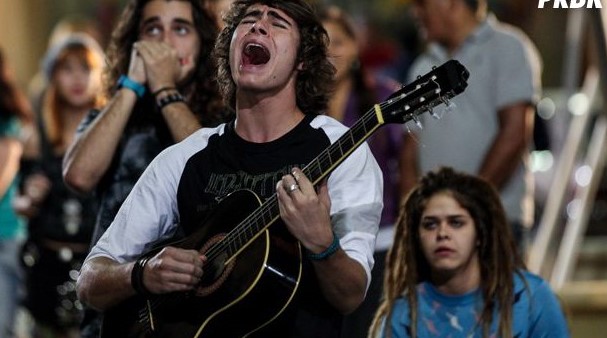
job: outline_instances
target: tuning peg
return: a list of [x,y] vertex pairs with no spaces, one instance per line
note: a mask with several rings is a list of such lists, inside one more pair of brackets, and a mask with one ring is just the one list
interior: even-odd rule
[[443,110],[443,112],[447,113],[447,114],[452,112],[455,110],[456,106],[456,104],[452,101],[448,99],[444,99],[443,102],[445,106]]
[[448,99],[444,97],[440,99],[444,106],[441,110],[440,108],[438,113],[433,111],[430,108],[428,111],[431,116],[436,119],[441,119],[445,114],[445,113],[449,114],[450,113],[454,110],[456,106],[453,102]]
[[420,120],[418,116],[416,115],[412,117],[413,120],[416,126],[421,130],[423,130],[423,125]]
[[415,133],[412,132],[408,124],[405,124],[406,131],[407,133],[416,144],[421,145],[422,145],[419,141],[415,134]]
[[440,120],[441,116],[435,112],[431,107],[430,109],[428,109],[429,116],[430,115],[434,118],[438,120],[439,118]]

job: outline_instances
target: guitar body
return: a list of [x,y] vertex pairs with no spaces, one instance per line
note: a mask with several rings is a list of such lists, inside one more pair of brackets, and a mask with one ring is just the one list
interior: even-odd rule
[[[297,290],[302,272],[301,251],[298,241],[289,234],[283,224],[261,231],[256,238],[228,262],[220,255],[204,267],[204,275],[198,290],[186,293],[177,293],[147,298],[136,296],[105,312],[101,336],[105,338],[114,337],[188,337],[221,338],[245,337],[262,328],[279,316],[291,302]],[[221,201],[199,230],[181,241],[171,244],[177,247],[197,250],[206,254],[211,254],[208,250],[262,204],[252,191],[242,190],[231,194]],[[147,254],[152,256],[162,248],[158,248]]]

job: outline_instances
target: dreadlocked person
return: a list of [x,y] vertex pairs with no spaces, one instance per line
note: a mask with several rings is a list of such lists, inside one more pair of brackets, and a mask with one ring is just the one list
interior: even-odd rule
[[450,168],[442,168],[437,171],[428,173],[408,196],[397,221],[393,246],[387,256],[384,284],[384,298],[376,314],[370,330],[371,337],[516,337],[570,337],[559,302],[547,283],[538,276],[527,271],[518,252],[498,194],[489,183],[475,176],[457,172]]

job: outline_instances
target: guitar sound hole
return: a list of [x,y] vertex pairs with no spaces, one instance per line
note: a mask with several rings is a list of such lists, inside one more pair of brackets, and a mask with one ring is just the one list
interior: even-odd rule
[[[208,241],[199,251],[201,253],[206,254],[209,259],[203,269],[204,272],[200,284],[196,290],[195,295],[199,297],[204,297],[216,291],[224,282],[234,268],[236,259],[234,259],[227,264],[228,256],[225,251],[217,251],[217,247],[213,246],[225,237],[225,234],[217,234]],[[210,253],[209,250],[215,250],[217,253]],[[208,257],[211,254],[216,257]]]

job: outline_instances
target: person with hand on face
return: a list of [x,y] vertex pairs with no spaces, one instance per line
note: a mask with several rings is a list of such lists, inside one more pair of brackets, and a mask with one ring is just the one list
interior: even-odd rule
[[442,168],[426,174],[408,196],[402,208],[395,231],[394,244],[388,254],[384,285],[384,298],[375,316],[369,336],[386,338],[423,337],[569,337],[567,325],[560,303],[547,283],[540,277],[527,271],[517,250],[505,212],[496,190],[485,180],[468,174],[457,172],[450,168]]
[[[303,0],[236,0],[226,16],[226,25],[219,36],[215,50],[218,62],[218,81],[226,103],[236,111],[236,120],[213,128],[203,128],[182,142],[164,151],[149,166],[123,205],[114,221],[87,258],[78,281],[78,292],[81,300],[100,310],[110,309],[139,294],[159,295],[177,291],[197,290],[208,269],[211,258],[203,251],[167,246],[149,256],[141,256],[151,245],[178,232],[188,235],[208,224],[202,223],[222,199],[238,190],[247,189],[254,192],[263,201],[276,204],[271,215],[281,219],[270,226],[271,234],[288,233],[300,243],[303,255],[301,276],[295,275],[298,285],[295,295],[275,318],[251,335],[262,337],[339,337],[344,314],[352,311],[363,301],[373,264],[373,246],[382,208],[382,181],[381,172],[367,145],[363,144],[316,187],[301,168],[338,139],[347,129],[334,119],[321,114],[326,110],[334,69],[327,57],[327,35],[311,6]],[[273,294],[257,304],[250,316],[266,311],[277,290],[272,289]],[[239,252],[235,262],[249,257],[250,251]],[[282,275],[264,265],[262,270],[273,276]],[[156,320],[156,329],[164,333],[162,320]],[[240,329],[230,317],[229,330]],[[186,326],[179,331],[185,335],[195,329]],[[224,336],[237,336],[226,332]]]
[[154,157],[167,147],[184,139],[202,126],[212,126],[227,118],[213,80],[214,69],[211,54],[217,33],[216,20],[207,7],[206,0],[130,0],[113,34],[107,51],[106,87],[111,96],[108,104],[101,110],[92,110],[79,127],[74,141],[68,149],[63,161],[63,176],[67,185],[75,191],[83,193],[95,192],[101,202],[92,242],[96,242],[108,227],[137,180]]

